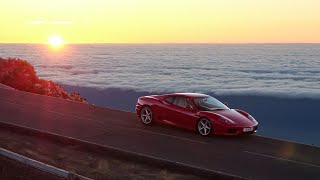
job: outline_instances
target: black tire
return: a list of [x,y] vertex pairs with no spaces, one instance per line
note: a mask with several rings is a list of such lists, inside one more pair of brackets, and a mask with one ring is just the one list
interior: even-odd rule
[[145,125],[151,125],[153,122],[153,113],[151,108],[147,106],[146,106],[142,108],[140,112],[140,118],[141,122]]

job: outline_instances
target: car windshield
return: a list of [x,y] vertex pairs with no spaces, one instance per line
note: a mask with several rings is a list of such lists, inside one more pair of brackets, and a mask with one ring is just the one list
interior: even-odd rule
[[207,97],[195,98],[194,101],[197,107],[201,110],[209,111],[212,110],[224,110],[229,109],[229,108],[218,100],[210,96]]

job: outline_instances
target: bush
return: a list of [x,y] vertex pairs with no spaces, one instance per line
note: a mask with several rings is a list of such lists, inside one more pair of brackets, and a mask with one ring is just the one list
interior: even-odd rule
[[21,59],[11,58],[4,59],[0,57],[0,83],[1,83],[16,89],[22,91],[45,95],[67,99],[80,102],[85,102],[86,104],[86,99],[80,96],[79,93],[69,93],[60,86],[51,81],[40,79],[37,76],[33,66],[26,61]]

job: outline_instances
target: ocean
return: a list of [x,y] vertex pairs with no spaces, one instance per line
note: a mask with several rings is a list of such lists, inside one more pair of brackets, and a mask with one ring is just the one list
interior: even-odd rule
[[319,110],[320,106],[320,44],[102,44],[66,45],[58,50],[43,44],[0,44],[0,57],[5,58],[9,57],[24,59],[33,65],[39,77],[44,79],[51,80],[61,85],[70,91],[76,91],[88,99],[90,103],[134,112],[134,106],[138,97],[142,95],[178,92],[197,92],[210,94],[223,101],[228,101],[232,108],[241,108],[253,114],[260,123],[259,134],[279,138],[287,139],[305,143],[320,145],[320,133],[317,128],[320,124]]

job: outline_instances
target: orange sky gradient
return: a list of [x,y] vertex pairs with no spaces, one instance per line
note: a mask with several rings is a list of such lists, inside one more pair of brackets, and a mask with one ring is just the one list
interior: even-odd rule
[[51,35],[60,35],[65,43],[320,43],[320,0],[314,0],[198,0],[1,0],[0,33],[0,43],[46,43]]

